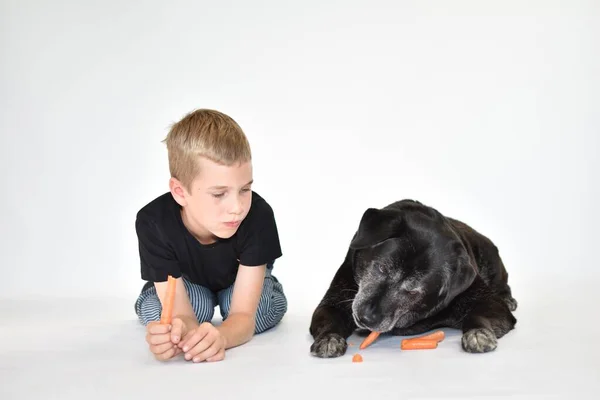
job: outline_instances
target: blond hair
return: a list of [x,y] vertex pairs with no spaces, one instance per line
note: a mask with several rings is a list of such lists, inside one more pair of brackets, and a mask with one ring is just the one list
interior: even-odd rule
[[204,109],[197,109],[187,114],[179,121],[172,125],[167,136],[162,142],[167,145],[170,175],[180,181],[187,190],[191,190],[191,183],[199,175],[199,158],[203,157],[219,164],[230,165],[251,161],[251,150],[248,140],[240,126],[229,116],[216,110]]

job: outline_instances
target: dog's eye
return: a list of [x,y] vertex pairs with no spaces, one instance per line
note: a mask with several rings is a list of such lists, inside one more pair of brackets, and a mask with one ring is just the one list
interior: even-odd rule
[[386,271],[383,265],[379,265],[378,268],[381,273],[384,274],[386,273]]

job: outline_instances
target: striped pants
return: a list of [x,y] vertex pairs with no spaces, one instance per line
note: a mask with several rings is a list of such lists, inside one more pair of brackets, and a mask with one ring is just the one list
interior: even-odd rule
[[[280,322],[287,310],[287,300],[283,292],[282,286],[267,268],[260,300],[257,311],[255,333],[261,333],[275,326]],[[216,293],[202,286],[193,283],[184,278],[182,278],[193,309],[199,322],[211,322],[217,305],[219,306],[221,317],[225,320],[229,313],[233,289],[233,285]],[[135,303],[135,311],[141,323],[145,325],[152,321],[159,321],[162,307],[154,286],[152,285],[142,291]]]

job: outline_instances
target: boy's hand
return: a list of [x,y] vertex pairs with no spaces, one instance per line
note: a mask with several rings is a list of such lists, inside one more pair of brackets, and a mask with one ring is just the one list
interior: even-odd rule
[[171,327],[171,342],[176,345],[191,332],[199,326],[198,321],[194,318],[186,316],[175,316],[172,320]]
[[189,332],[179,344],[178,347],[184,351],[186,360],[192,360],[196,362],[206,361],[210,362],[223,360],[225,356],[225,352],[226,342],[225,338],[218,329],[208,322],[204,322],[198,326],[195,330]]
[[182,351],[178,344],[183,336],[184,337],[198,326],[198,323],[195,319],[183,316],[177,316],[172,319],[171,325],[162,324],[158,321],[150,322],[147,326],[147,331],[146,340],[150,346],[150,350],[158,360],[167,360],[179,355]]
[[147,333],[146,340],[149,345],[150,350],[154,355],[156,359],[163,361],[170,359],[181,353],[181,349],[171,340],[172,332],[171,325],[166,325],[162,324],[158,321],[149,322],[146,328]]

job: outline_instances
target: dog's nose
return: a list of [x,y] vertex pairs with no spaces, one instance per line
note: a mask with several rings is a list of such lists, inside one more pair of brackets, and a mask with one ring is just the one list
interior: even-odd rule
[[379,309],[375,304],[371,303],[366,305],[363,309],[362,315],[360,317],[360,321],[367,325],[372,325],[377,323],[380,319],[380,313]]

